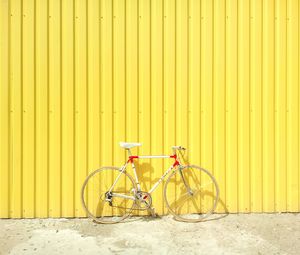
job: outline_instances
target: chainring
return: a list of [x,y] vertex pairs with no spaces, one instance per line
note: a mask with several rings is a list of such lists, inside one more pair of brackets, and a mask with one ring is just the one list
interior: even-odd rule
[[151,193],[140,191],[136,193],[137,203],[139,211],[140,210],[146,210],[150,208],[152,204],[152,198],[150,194]]

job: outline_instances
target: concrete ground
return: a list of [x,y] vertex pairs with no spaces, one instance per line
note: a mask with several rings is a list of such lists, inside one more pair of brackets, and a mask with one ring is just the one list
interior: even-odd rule
[[0,220],[0,254],[41,254],[45,255],[68,254],[151,254],[205,254],[300,254],[300,214],[233,214],[231,215],[215,215],[213,220],[194,224],[175,221],[169,216],[158,218],[131,218],[128,222],[111,225],[94,224],[90,219],[58,219]]

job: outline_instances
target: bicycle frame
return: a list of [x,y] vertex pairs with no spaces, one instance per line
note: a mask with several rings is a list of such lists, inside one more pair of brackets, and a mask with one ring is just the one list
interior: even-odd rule
[[[118,181],[122,173],[125,171],[128,164],[131,163],[135,179],[137,186],[137,191],[141,191],[141,189],[136,170],[134,162],[134,159],[138,159],[157,158],[173,158],[175,161],[166,171],[160,178],[153,186],[148,193],[151,194],[158,186],[164,179],[176,166],[181,165],[180,161],[177,159],[177,155],[175,151],[173,155],[151,155],[135,156],[131,155],[131,153],[130,149],[127,149],[128,151],[129,156],[127,162],[122,166],[120,174],[117,177],[108,192],[111,192]],[[114,196],[128,199],[135,200],[135,197],[121,194],[114,194]]]

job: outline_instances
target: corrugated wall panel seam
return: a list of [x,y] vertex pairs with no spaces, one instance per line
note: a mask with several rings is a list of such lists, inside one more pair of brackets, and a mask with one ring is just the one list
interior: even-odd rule
[[[1,56],[0,63],[1,74],[0,79],[1,84],[7,84],[0,92],[0,109],[1,113],[0,118],[0,138],[3,145],[0,149],[0,159],[2,164],[0,168],[6,168],[6,169],[10,167],[9,163],[9,151],[10,143],[9,139],[10,123],[10,113],[11,115],[9,96],[10,92],[9,79],[9,71],[10,73],[9,64],[10,58],[9,53],[10,49],[9,48],[10,43],[9,38],[10,28],[9,19],[10,15],[9,11],[10,9],[10,5],[8,1],[0,11],[0,28],[1,34],[7,34],[7,37],[2,36],[0,40],[0,52]],[[3,206],[0,207],[0,212],[5,216],[3,217],[8,217],[9,213],[9,188],[10,190],[9,181],[9,171],[0,171],[2,177],[0,181],[0,197],[3,202]]]
[[[299,4],[297,0],[229,0],[225,1],[195,0],[138,0],[64,1],[50,0],[46,2],[32,0],[28,2],[20,1],[1,1],[0,22],[1,41],[0,50],[1,79],[0,89],[0,133],[1,141],[0,172],[1,176],[0,199],[0,218],[43,217],[76,217],[85,216],[80,200],[80,189],[86,175],[103,165],[121,165],[125,159],[125,153],[118,145],[118,140],[139,141],[144,145],[134,152],[141,154],[169,153],[172,145],[178,144],[190,148],[185,160],[208,169],[216,176],[221,192],[217,212],[296,212],[300,209],[299,138]],[[152,159],[138,163],[142,186],[148,189],[163,172],[170,161]],[[159,214],[166,214],[161,188],[153,195],[155,208]],[[177,188],[173,185],[173,192],[179,194]],[[103,185],[109,180],[103,180]]]

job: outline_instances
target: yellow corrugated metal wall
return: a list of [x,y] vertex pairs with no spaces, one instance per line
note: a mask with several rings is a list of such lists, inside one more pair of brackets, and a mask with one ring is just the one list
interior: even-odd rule
[[[80,201],[80,190],[83,180],[89,172],[103,165],[120,165],[125,159],[125,153],[118,145],[119,141],[143,141],[143,146],[137,150],[139,154],[151,154],[170,153],[170,145],[182,145],[188,147],[188,160],[212,171],[220,186],[220,202],[217,211],[242,212],[298,212],[300,203],[299,146],[299,0],[84,0],[1,0],[0,13],[0,218],[85,216]],[[147,188],[156,181],[170,162],[156,159],[143,161],[147,167],[142,175],[143,188]],[[165,213],[161,186],[154,194],[154,204],[159,213]]]

